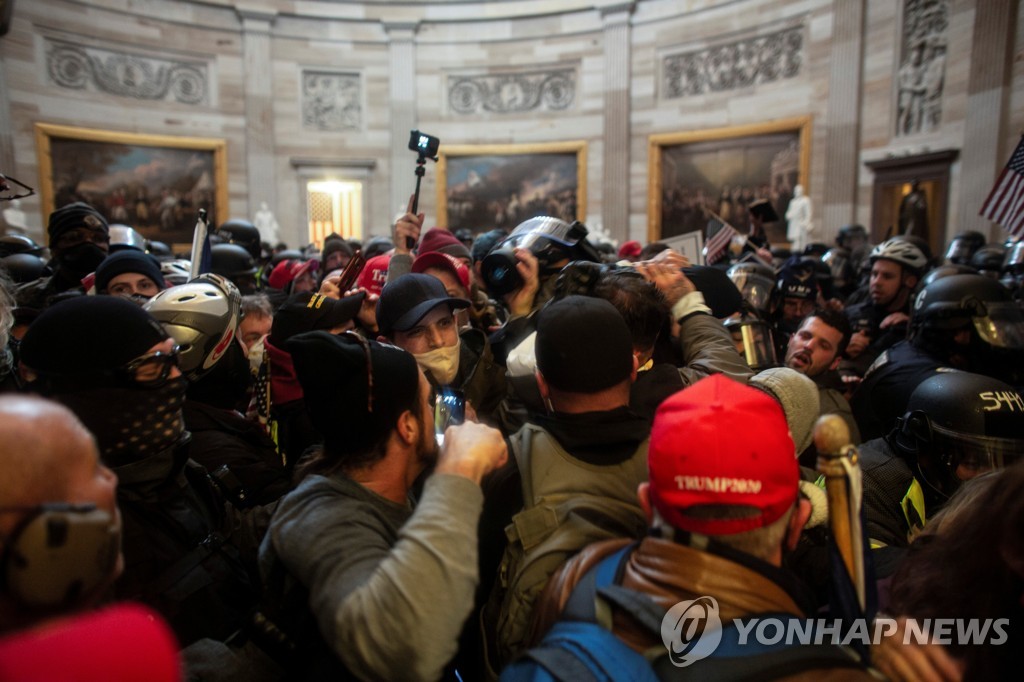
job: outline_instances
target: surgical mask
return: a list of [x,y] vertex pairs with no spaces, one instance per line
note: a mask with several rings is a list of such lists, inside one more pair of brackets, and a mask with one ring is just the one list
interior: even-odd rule
[[459,358],[461,346],[461,339],[453,346],[440,348],[424,353],[413,355],[422,370],[427,373],[440,385],[449,385],[454,381],[459,367]]

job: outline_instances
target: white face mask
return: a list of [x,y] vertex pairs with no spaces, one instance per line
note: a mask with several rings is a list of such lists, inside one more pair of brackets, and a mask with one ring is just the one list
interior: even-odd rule
[[420,354],[413,354],[421,370],[428,374],[440,385],[449,385],[455,379],[459,366],[459,359],[461,344],[461,338],[454,346],[440,348]]

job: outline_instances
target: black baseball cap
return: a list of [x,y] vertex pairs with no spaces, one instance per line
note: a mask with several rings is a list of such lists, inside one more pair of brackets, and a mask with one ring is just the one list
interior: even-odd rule
[[440,304],[447,304],[452,311],[469,307],[469,300],[449,296],[441,281],[431,275],[419,273],[410,273],[400,277],[384,286],[377,304],[377,322],[381,334],[388,336],[394,331],[405,331],[412,328],[428,313]]

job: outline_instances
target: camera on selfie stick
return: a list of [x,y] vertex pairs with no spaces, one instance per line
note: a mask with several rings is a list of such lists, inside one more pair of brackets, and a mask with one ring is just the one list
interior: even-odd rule
[[[415,172],[416,176],[416,184],[411,213],[415,215],[417,211],[421,180],[425,173],[425,163],[428,158],[437,163],[437,153],[440,143],[439,138],[423,133],[417,130],[411,130],[408,148],[418,154],[417,165]],[[412,237],[407,237],[407,248],[412,249],[415,243]]]

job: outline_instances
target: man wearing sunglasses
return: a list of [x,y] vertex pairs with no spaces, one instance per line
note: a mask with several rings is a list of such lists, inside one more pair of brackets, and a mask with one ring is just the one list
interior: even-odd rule
[[105,218],[93,207],[80,201],[62,207],[50,214],[47,228],[52,259],[49,266],[52,273],[35,281],[22,284],[17,291],[16,297],[19,305],[40,310],[48,306],[53,297],[66,291],[77,289],[84,291],[81,287],[81,280],[95,270],[108,254],[110,241],[108,224]]
[[257,539],[243,540],[232,524],[240,519],[224,504],[224,498],[204,468],[188,458],[189,433],[183,427],[182,408],[187,382],[178,367],[178,348],[159,323],[142,308],[123,298],[111,296],[83,296],[56,303],[41,314],[25,334],[20,353],[34,391],[68,406],[95,437],[103,463],[116,474],[120,482],[117,499],[123,514],[125,571],[115,587],[116,596],[146,602],[166,617],[183,647],[203,637],[224,639],[237,629],[255,601],[255,585],[241,556],[247,550],[254,556]]

